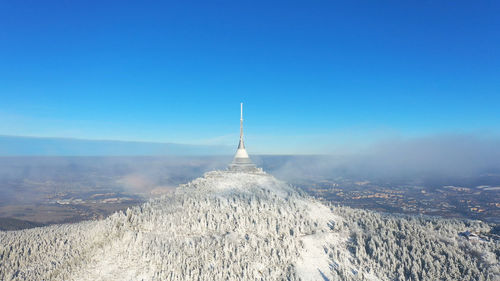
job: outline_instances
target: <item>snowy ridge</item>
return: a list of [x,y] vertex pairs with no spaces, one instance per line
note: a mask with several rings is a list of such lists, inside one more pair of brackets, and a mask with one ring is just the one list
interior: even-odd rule
[[[474,245],[453,236],[455,230],[466,227],[464,223],[454,221],[396,218],[388,218],[376,213],[342,207],[328,207],[269,175],[263,172],[247,173],[224,171],[213,171],[178,188],[175,193],[113,215],[104,220],[67,225],[59,225],[20,231],[0,232],[0,280],[448,280],[444,274],[458,274],[453,276],[471,276],[470,280],[496,280],[499,276],[498,260],[494,253],[500,247],[494,242]],[[419,247],[435,247],[429,262],[415,258],[422,253],[430,251]],[[411,230],[418,234],[419,244],[405,235]],[[435,279],[425,279],[424,270],[435,272]],[[487,230],[488,225],[477,223],[476,227]],[[469,256],[469,251],[482,254]],[[451,252],[460,256],[453,258]],[[410,250],[408,244],[414,245]]]

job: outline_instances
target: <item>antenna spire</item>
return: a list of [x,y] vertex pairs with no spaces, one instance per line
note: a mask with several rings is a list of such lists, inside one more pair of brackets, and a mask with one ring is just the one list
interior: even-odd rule
[[238,147],[239,150],[241,148],[244,149],[243,132],[243,103],[240,103],[241,110],[240,113],[240,139]]

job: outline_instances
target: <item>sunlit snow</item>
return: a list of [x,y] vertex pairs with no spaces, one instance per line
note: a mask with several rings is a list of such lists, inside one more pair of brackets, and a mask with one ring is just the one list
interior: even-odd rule
[[[0,233],[0,280],[396,280],[426,280],[423,271],[432,271],[437,280],[446,280],[444,276],[459,276],[465,267],[470,276],[492,281],[499,276],[498,260],[493,253],[499,244],[494,242],[473,245],[454,234],[466,225],[456,221],[437,221],[427,219],[389,218],[376,213],[342,207],[327,206],[263,172],[247,173],[224,171],[215,171],[179,187],[175,193],[113,215],[103,220]],[[424,247],[435,247],[436,253],[424,257]],[[422,261],[406,261],[410,255],[422,255]],[[486,229],[488,225],[477,223],[476,227]],[[453,252],[461,257],[454,259],[448,256]],[[415,246],[406,248],[408,243]]]

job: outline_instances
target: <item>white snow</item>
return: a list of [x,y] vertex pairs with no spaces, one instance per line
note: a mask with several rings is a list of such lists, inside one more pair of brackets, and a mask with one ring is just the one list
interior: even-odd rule
[[263,172],[248,173],[225,171],[213,171],[189,183],[179,186],[174,194],[169,194],[123,212],[116,213],[104,220],[67,225],[59,225],[12,232],[0,232],[0,280],[305,280],[380,280],[374,275],[357,267],[347,246],[350,230],[344,227],[344,218],[335,214],[330,208]]

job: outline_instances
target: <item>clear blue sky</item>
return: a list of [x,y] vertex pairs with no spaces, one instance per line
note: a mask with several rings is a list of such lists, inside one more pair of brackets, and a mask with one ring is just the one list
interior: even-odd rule
[[11,135],[215,144],[236,144],[239,124],[239,101],[245,102],[247,142],[250,151],[262,153],[313,153],[325,147],[346,148],[389,136],[409,137],[451,133],[499,133],[500,126],[500,2],[496,1],[419,1],[88,1],[0,1],[0,135]]

